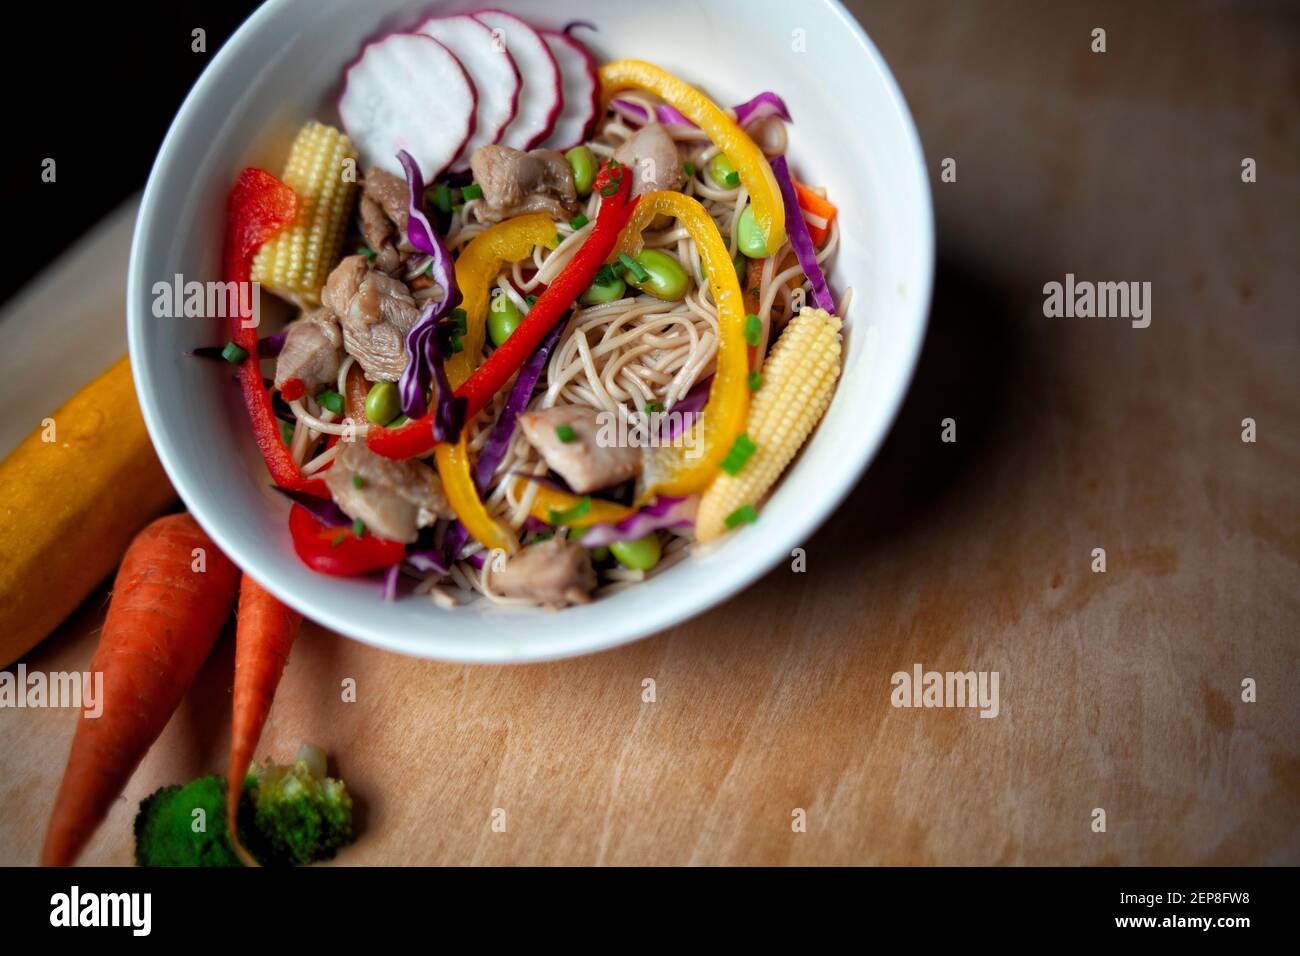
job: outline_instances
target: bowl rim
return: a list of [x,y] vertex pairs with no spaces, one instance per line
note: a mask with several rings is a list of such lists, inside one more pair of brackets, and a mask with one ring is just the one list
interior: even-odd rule
[[261,570],[263,563],[205,511],[204,494],[179,479],[183,466],[168,443],[149,363],[143,360],[146,315],[142,295],[149,286],[144,274],[149,225],[160,214],[160,182],[182,140],[190,134],[200,107],[244,46],[284,7],[299,0],[269,0],[248,17],[212,59],[181,104],[158,151],[143,194],[131,244],[127,286],[128,345],[135,388],[143,417],[159,460],[186,508],[219,548],[242,570],[258,568],[255,579],[276,597],[311,620],[354,640],[390,651],[457,663],[528,663],[562,659],[602,651],[663,632],[731,598],[769,572],[791,549],[808,540],[855,487],[892,429],[911,386],[927,331],[935,268],[935,237],[933,199],[921,140],[907,102],[890,68],[864,29],[839,0],[822,0],[857,42],[870,69],[878,75],[900,127],[909,164],[919,173],[920,216],[915,224],[920,254],[918,284],[903,311],[910,316],[911,338],[903,341],[900,387],[874,435],[851,450],[851,459],[828,481],[825,492],[798,512],[796,520],[769,532],[750,560],[724,565],[706,587],[693,589],[690,595],[663,605],[664,610],[614,629],[560,627],[545,629],[523,647],[497,642],[439,644],[436,634],[391,633],[368,629],[363,620],[338,620]]

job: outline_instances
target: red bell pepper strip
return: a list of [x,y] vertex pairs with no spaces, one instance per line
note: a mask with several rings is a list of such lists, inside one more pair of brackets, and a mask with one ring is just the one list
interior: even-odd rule
[[405,560],[406,550],[402,543],[378,537],[366,530],[359,538],[351,527],[331,527],[323,525],[304,507],[295,503],[291,509],[289,525],[295,552],[308,567],[319,573],[336,576],[348,576],[391,566]]
[[[223,270],[225,281],[246,284],[251,281],[252,260],[260,246],[295,219],[298,199],[292,188],[264,170],[250,167],[241,172],[228,198]],[[231,318],[231,340],[248,353],[239,367],[239,376],[255,439],[274,482],[282,488],[327,498],[329,494],[322,479],[302,477],[283,441],[270,394],[264,383],[259,366],[257,329],[245,321],[249,316],[240,309]]]
[[[519,326],[454,393],[469,400],[465,419],[469,422],[520,369],[546,335],[563,317],[573,303],[589,286],[614,247],[619,235],[636,205],[636,200],[629,201],[631,178],[622,165],[608,160],[601,168],[593,187],[601,193],[602,198],[592,233],[538,299]],[[436,445],[432,415],[428,415],[395,429],[371,428],[366,442],[372,451],[389,458],[405,459],[426,453]]]

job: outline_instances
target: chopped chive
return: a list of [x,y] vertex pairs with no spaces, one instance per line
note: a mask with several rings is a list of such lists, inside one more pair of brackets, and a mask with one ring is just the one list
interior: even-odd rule
[[524,297],[525,303],[530,307],[536,304],[537,300],[537,296],[533,294],[529,294]]
[[600,563],[607,560],[610,556],[610,552],[608,546],[600,546],[590,550],[590,560],[594,563]]
[[557,246],[563,243],[565,237],[557,230],[555,237],[555,245]]
[[346,532],[340,532],[331,540],[331,547],[338,547],[342,544],[346,537]]
[[362,245],[357,248],[355,254],[366,256],[368,260],[372,261],[376,258],[376,253],[366,246]]
[[228,342],[222,350],[221,355],[223,359],[232,364],[241,364],[248,356],[248,351],[233,342]]
[[755,314],[748,314],[745,319],[744,338],[748,345],[756,347],[759,343],[762,331],[762,325],[760,320]]
[[354,488],[359,490],[364,487],[364,481],[362,477],[354,474],[352,477],[351,482]]
[[344,409],[344,400],[342,395],[335,391],[326,389],[320,392],[316,395],[316,401],[322,407],[336,414],[342,413]]
[[555,434],[560,441],[566,443],[570,443],[577,440],[577,436],[575,430],[569,425],[563,424],[555,427]]
[[758,516],[756,510],[752,504],[745,504],[728,515],[724,521],[726,528],[733,529],[742,524],[751,524],[755,522]]
[[461,196],[466,201],[482,198],[483,194],[482,187],[475,183],[471,183],[461,188]]
[[366,529],[364,523],[361,518],[355,518],[352,527],[352,531],[357,538],[361,538],[364,534]]
[[611,182],[606,184],[599,189],[600,194],[604,197],[613,197],[618,191],[618,184],[614,182]]
[[460,333],[453,333],[450,338],[450,350],[452,354],[456,354],[462,352],[464,348],[463,340]]
[[649,278],[649,273],[643,266],[632,257],[625,253],[620,253],[618,258],[620,262],[628,272],[630,272],[636,281],[643,282]]
[[464,208],[465,203],[458,203],[452,205],[452,212],[461,212]]
[[723,178],[724,184],[729,187],[735,187],[740,185],[740,178],[739,173],[733,170],[725,174]]
[[657,401],[647,402],[643,410],[648,414],[652,414],[663,411],[663,405]]
[[580,229],[590,221],[584,213],[580,213],[571,219],[569,223],[572,229],[576,230]]
[[451,212],[451,187],[444,182],[439,182],[438,185],[433,187],[433,207],[439,212]]
[[294,424],[284,421],[279,421],[280,432],[283,443],[287,446],[291,444],[294,431]]
[[748,387],[751,392],[756,392],[761,388],[762,382],[762,378],[761,373],[757,370],[752,370],[748,376]]
[[683,164],[683,172],[689,177],[694,177],[696,173],[696,165],[692,162],[688,161]]
[[449,315],[449,319],[458,333],[462,335],[467,333],[467,312],[462,308],[454,308]]
[[547,532],[542,532],[535,535],[532,540],[533,543],[541,543],[554,537],[554,531],[545,531]]
[[591,500],[589,496],[584,496],[577,504],[570,508],[562,511],[557,511],[553,509],[548,509],[548,522],[556,526],[568,524],[577,519],[587,514],[591,508]]
[[621,178],[622,166],[618,160],[611,158],[608,163],[608,172],[611,178],[617,180]]
[[618,273],[612,264],[605,264],[600,267],[595,276],[593,284],[605,286],[610,285],[619,280]]
[[741,471],[757,447],[746,433],[741,433],[736,439],[731,449],[720,465],[723,471],[734,477]]

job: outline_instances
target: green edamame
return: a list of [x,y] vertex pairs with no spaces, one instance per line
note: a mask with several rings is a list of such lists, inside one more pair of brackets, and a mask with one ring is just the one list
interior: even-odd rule
[[499,292],[491,300],[488,311],[488,333],[492,342],[499,348],[506,341],[523,320],[523,315],[508,295]]
[[387,425],[401,413],[400,393],[395,383],[387,381],[381,381],[374,384],[368,392],[364,406],[365,415],[370,422],[380,425]]
[[661,547],[657,535],[652,532],[644,537],[633,541],[611,543],[608,548],[621,565],[632,570],[649,570],[659,562],[661,555]]
[[596,158],[590,149],[584,145],[580,145],[569,150],[564,154],[573,172],[576,192],[581,198],[589,195],[592,189],[598,168]]
[[658,249],[645,249],[636,257],[636,261],[647,274],[647,278],[641,281],[631,280],[635,287],[665,301],[680,301],[685,297],[689,284],[689,279],[685,270],[675,257]]
[[762,258],[768,255],[765,238],[756,223],[752,205],[747,204],[740,217],[737,226],[737,243],[739,251],[749,258]]

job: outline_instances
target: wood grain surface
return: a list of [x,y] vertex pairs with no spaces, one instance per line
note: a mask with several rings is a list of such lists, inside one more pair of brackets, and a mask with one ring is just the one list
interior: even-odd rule
[[[914,387],[884,451],[850,499],[806,546],[807,571],[779,568],[732,602],[670,632],[597,657],[516,668],[453,666],[400,658],[309,627],[294,652],[260,751],[285,758],[305,739],[326,747],[357,796],[363,836],[337,860],[344,864],[1300,864],[1300,322],[1299,13],[1287,4],[898,2],[852,4],[897,74],[921,130],[934,184],[940,255],[931,329]],[[225,767],[232,650],[228,635],[84,857],[86,863],[129,863],[134,806],[154,788]],[[34,863],[76,716],[71,711],[0,711],[0,864]],[[1070,273],[1082,279],[1152,282],[1152,325],[1138,330],[1122,319],[1044,318],[1042,285]],[[938,671],[998,671],[1001,713],[891,707],[890,675],[918,665]],[[40,670],[81,670],[89,661],[105,598],[101,593],[27,661]],[[1090,53],[1090,30],[1106,28],[1108,52]],[[956,159],[957,182],[939,182],[939,162]],[[1257,160],[1258,182],[1242,183],[1242,158]],[[956,419],[957,442],[941,442],[941,419]],[[1093,548],[1106,549],[1106,573],[1091,571]],[[1241,441],[1245,417],[1257,421],[1257,442]],[[357,702],[340,700],[345,678],[357,681]],[[1257,682],[1257,703],[1241,700],[1244,678]],[[1106,832],[1093,832],[1093,809],[1106,810]],[[791,829],[795,810],[806,812],[806,833]]]

